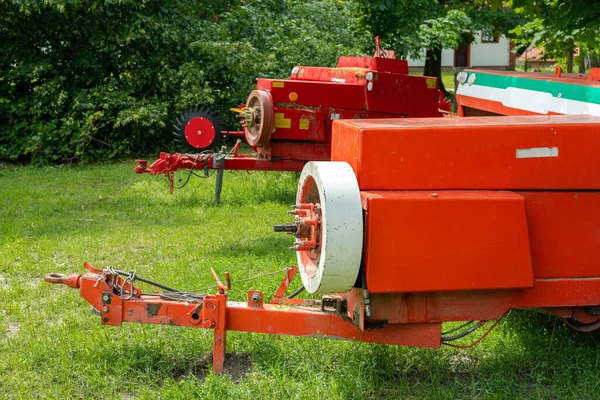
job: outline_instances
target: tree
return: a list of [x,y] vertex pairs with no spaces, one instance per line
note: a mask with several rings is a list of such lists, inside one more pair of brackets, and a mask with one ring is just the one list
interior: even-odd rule
[[544,47],[545,55],[553,58],[566,60],[567,72],[572,72],[574,60],[573,56],[576,48],[579,47],[581,57],[585,57],[585,54],[599,55],[598,43],[600,43],[600,2],[593,0],[581,0],[577,1],[563,0],[513,0],[509,2],[517,12],[531,19],[529,23],[524,26],[517,27],[514,32],[522,41],[526,38]]
[[366,46],[367,34],[356,34],[354,2],[335,0],[205,0],[201,2],[186,0],[6,0],[0,2],[0,150],[0,160],[32,160],[36,163],[61,162],[141,155],[154,151],[169,149],[171,123],[182,110],[192,105],[211,104],[223,111],[244,102],[255,84],[256,76],[285,78],[295,64],[332,65],[340,54],[361,54]]
[[470,1],[448,0],[361,0],[362,25],[379,36],[401,56],[422,57],[422,51],[426,50],[424,75],[437,76],[441,89],[445,91],[441,78],[441,53],[443,48],[453,48],[472,43],[474,39],[474,32],[484,28],[491,29],[498,34],[506,34],[523,20],[507,7],[498,7],[482,0]]
[[189,55],[189,43],[200,34],[199,20],[212,19],[215,13],[226,11],[232,5],[232,1],[206,2],[201,6],[192,1],[171,1],[97,0],[93,1],[43,0],[15,1],[0,2],[0,69],[4,72],[0,82],[0,158],[16,159],[23,158],[44,161],[68,161],[86,154],[91,155],[98,153],[105,157],[130,154],[133,150],[148,151],[158,142],[164,142],[160,133],[166,124],[173,97],[177,97],[179,69]]

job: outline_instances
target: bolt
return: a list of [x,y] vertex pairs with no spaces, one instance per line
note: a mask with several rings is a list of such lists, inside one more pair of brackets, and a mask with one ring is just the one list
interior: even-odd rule
[[434,197],[438,197],[438,194],[437,193],[433,193],[429,196]]
[[258,293],[253,293],[251,298],[252,302],[257,303],[261,300],[261,295]]
[[106,306],[103,307],[103,312],[105,313],[109,311],[109,308]]
[[110,296],[107,294],[103,294],[102,299],[102,300],[104,303],[108,303],[110,300]]

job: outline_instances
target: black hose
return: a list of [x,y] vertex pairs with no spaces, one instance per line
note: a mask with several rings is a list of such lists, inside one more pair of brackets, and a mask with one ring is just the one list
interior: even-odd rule
[[[134,280],[140,281],[154,286],[165,290],[171,292],[180,292],[179,290],[175,289],[169,287],[147,279],[135,276]],[[130,274],[126,272],[118,270],[114,270],[120,275],[125,276],[130,276]]]
[[483,325],[481,322],[479,322],[462,332],[458,334],[451,336],[442,336],[441,338],[442,342],[447,342],[457,340],[466,336],[473,332],[479,328]]
[[442,336],[449,334],[464,328],[473,323],[473,321],[470,321],[463,324],[448,331],[444,332],[442,332]]
[[298,294],[302,293],[305,289],[304,285],[303,287],[302,285],[301,287],[289,295],[285,297],[288,298],[295,298]]

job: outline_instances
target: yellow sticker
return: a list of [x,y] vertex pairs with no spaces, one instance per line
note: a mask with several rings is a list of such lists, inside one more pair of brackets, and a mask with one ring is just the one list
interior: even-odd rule
[[299,129],[302,130],[308,130],[310,122],[308,118],[303,117],[303,118],[300,119],[299,124]]
[[435,89],[436,87],[436,79],[434,78],[427,78],[426,81],[426,85],[428,89]]
[[283,82],[276,81],[272,82],[272,87],[275,88],[284,88],[284,82]]
[[283,113],[275,113],[274,116],[274,127],[277,128],[291,128],[291,119],[285,117]]

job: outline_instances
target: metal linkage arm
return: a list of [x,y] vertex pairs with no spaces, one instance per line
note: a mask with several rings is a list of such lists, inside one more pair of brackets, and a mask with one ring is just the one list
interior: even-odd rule
[[225,292],[212,295],[196,296],[191,300],[182,293],[179,300],[176,292],[154,295],[144,295],[134,286],[129,287],[133,294],[130,299],[122,295],[121,285],[129,283],[118,276],[114,276],[106,271],[94,270],[97,272],[57,278],[57,274],[49,274],[45,279],[52,283],[61,283],[78,288],[82,297],[101,313],[102,324],[111,325],[120,325],[124,322],[134,322],[214,329],[213,372],[218,373],[222,371],[225,354],[226,336],[227,330],[299,336],[318,337],[401,345],[427,347],[440,347],[441,323],[385,325],[381,328],[372,330],[362,330],[347,316],[320,308],[296,306],[287,304],[265,304],[263,292],[252,290],[248,292],[247,302],[227,302],[228,294]]
[[256,157],[256,154],[241,154],[225,156],[214,163],[213,159],[216,155],[211,153],[201,157],[194,155],[179,154],[179,153],[172,154],[161,152],[158,160],[148,167],[146,160],[136,160],[138,166],[134,169],[134,173],[155,175],[166,174],[174,172],[182,169],[187,170],[218,169],[222,167],[220,160],[224,161],[225,169],[230,170],[269,171],[301,171],[306,161],[296,160],[278,160],[260,159]]

